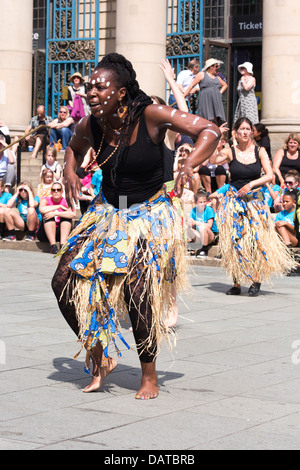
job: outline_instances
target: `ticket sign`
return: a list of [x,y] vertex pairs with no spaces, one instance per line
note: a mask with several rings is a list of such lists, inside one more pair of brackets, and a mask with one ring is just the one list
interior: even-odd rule
[[262,38],[262,30],[263,26],[262,17],[258,15],[248,16],[231,16],[229,24],[230,24],[230,37],[234,39],[253,38]]

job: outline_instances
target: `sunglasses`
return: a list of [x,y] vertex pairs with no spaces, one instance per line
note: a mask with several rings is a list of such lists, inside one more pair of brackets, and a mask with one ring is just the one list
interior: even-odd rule
[[23,191],[27,192],[28,191],[24,188],[20,188],[19,191]]
[[64,111],[61,111],[58,113],[62,114],[66,114],[68,112]]
[[51,192],[60,192],[63,190],[60,188],[55,188],[51,189]]
[[285,181],[285,184],[288,185],[293,185],[294,183],[294,181]]

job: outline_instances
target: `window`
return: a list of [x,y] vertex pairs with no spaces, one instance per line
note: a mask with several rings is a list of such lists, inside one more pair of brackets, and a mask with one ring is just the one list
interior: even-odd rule
[[224,39],[224,12],[225,8],[224,6],[225,0],[204,0],[204,38]]
[[262,15],[263,5],[263,0],[231,0],[230,3],[230,12],[231,16],[239,16],[258,15]]
[[43,29],[47,28],[46,27],[46,0],[34,0],[33,3],[33,31]]

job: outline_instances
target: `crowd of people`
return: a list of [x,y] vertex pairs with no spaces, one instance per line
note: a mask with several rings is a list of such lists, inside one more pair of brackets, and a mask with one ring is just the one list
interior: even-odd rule
[[[223,265],[234,281],[226,295],[240,295],[242,283],[249,283],[248,296],[258,296],[261,284],[275,274],[290,274],[297,266],[291,248],[299,246],[300,136],[291,133],[273,159],[267,130],[258,120],[253,64],[246,62],[239,66],[238,100],[231,132],[226,120],[222,96],[228,86],[226,78],[220,71],[221,60],[209,58],[200,72],[200,64],[194,59],[175,80],[173,70],[168,60],[162,60],[160,66],[171,90],[169,106],[159,97],[147,95],[140,89],[131,63],[119,54],[109,54],[101,60],[86,83],[79,73],[72,74],[68,97],[68,105],[60,107],[57,119],[45,115],[45,109],[41,106],[28,126],[28,141],[33,147],[32,158],[36,158],[42,145],[47,144],[46,163],[41,167],[40,182],[35,193],[29,182],[20,183],[14,191],[8,169],[14,158],[12,150],[1,151],[5,146],[5,136],[0,137],[0,237],[7,241],[16,240],[15,229],[27,232],[26,240],[48,240],[53,254],[59,252],[56,243],[60,243],[60,260],[52,284],[61,312],[87,351],[86,367],[92,361],[92,382],[84,391],[88,393],[99,389],[103,380],[118,364],[108,355],[108,344],[112,338],[118,352],[117,337],[126,343],[119,330],[120,313],[127,311],[131,321],[142,370],[141,386],[136,395],[140,399],[155,398],[158,394],[155,364],[161,340],[170,340],[170,327],[176,323],[176,295],[187,283],[185,268],[186,255],[207,257],[211,246],[217,244]],[[57,161],[57,142],[65,152],[63,168]],[[199,95],[197,114],[191,113],[191,101],[194,94]],[[72,221],[76,216],[76,203],[83,216],[72,232]],[[47,126],[49,133],[41,132]]]

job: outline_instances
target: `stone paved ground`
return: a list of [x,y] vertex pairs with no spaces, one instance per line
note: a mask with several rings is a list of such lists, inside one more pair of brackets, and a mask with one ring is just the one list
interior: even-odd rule
[[[300,449],[300,350],[299,277],[287,277],[274,281],[272,287],[263,285],[261,297],[248,298],[245,288],[241,297],[230,297],[223,295],[229,284],[223,271],[219,267],[195,266],[190,268],[190,277],[193,288],[191,294],[179,299],[180,313],[177,330],[178,336],[177,348],[172,354],[164,347],[157,362],[160,391],[159,398],[144,402],[133,399],[139,385],[140,375],[139,363],[135,351],[126,351],[100,392],[86,395],[80,391],[90,380],[83,370],[84,355],[72,359],[79,347],[72,333],[61,316],[50,288],[50,281],[57,262],[47,253],[6,250],[1,246],[0,251],[0,449],[22,450],[39,449],[93,450],[99,449],[106,453],[114,450],[125,451],[145,450],[194,451],[204,449]],[[132,335],[126,325],[123,333],[129,343],[133,344]]]

